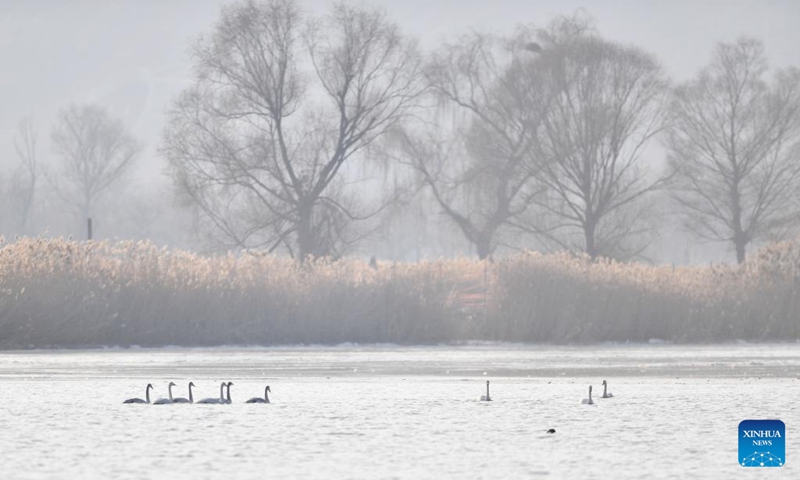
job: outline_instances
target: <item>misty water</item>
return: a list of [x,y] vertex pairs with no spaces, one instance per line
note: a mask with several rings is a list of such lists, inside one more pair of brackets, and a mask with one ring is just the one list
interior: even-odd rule
[[[737,464],[737,425],[742,419],[781,418],[787,425],[787,464],[769,478],[800,476],[800,455],[792,434],[800,423],[800,345],[789,345],[544,347],[511,345],[479,345],[463,347],[340,346],[336,347],[51,351],[7,352],[0,354],[0,477],[6,479],[74,478],[542,478],[731,478],[744,472]],[[144,396],[144,385],[154,383],[153,399],[167,395],[166,383],[176,381],[175,396],[187,396],[188,381],[196,383],[195,398],[218,396],[220,381],[232,381],[232,405],[124,405],[123,399]],[[245,404],[245,399],[263,394],[265,384],[272,386],[271,405]],[[478,402],[487,380],[491,380],[493,402]],[[607,379],[615,399],[600,399],[602,379]],[[580,404],[592,383],[596,406]]]

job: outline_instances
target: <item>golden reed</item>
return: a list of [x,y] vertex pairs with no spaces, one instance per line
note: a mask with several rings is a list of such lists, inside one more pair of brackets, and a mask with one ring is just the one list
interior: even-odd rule
[[800,307],[798,297],[800,266],[800,243],[786,242],[767,246],[742,265],[668,266],[591,260],[581,255],[522,253],[492,263],[462,258],[410,263],[380,263],[376,270],[360,259],[311,260],[301,265],[291,259],[247,251],[210,256],[158,247],[148,242],[79,242],[60,239],[23,238],[0,247],[0,348],[121,345],[240,345],[373,343],[423,344],[472,341],[546,342],[550,343],[645,342],[654,338],[678,342],[797,340],[800,336]]

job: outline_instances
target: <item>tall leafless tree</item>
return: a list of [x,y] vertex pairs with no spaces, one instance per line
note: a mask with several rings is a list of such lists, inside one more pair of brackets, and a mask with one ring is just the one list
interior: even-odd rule
[[800,222],[800,207],[797,202],[797,192],[800,187],[800,71],[792,69],[777,72],[772,81],[767,81],[768,66],[762,42],[741,37],[733,43],[722,43],[717,46],[713,59],[696,77],[677,88],[672,108],[674,116],[667,145],[670,151],[670,163],[676,174],[674,196],[685,215],[686,226],[700,238],[732,243],[739,263],[745,260],[747,246],[754,240],[781,236]]
[[416,132],[406,130],[399,135],[402,154],[418,174],[422,184],[428,188],[443,213],[452,220],[467,240],[474,245],[479,258],[486,258],[498,247],[499,237],[512,219],[522,214],[530,204],[529,198],[535,191],[532,182],[537,160],[531,156],[539,124],[539,111],[526,108],[522,100],[530,86],[525,76],[525,65],[535,58],[536,52],[531,50],[528,32],[522,29],[514,38],[506,39],[478,33],[462,36],[454,43],[445,45],[433,55],[426,70],[429,91],[436,100],[437,114]]
[[102,108],[92,105],[72,105],[60,111],[55,125],[51,133],[51,140],[54,151],[60,160],[57,170],[57,178],[51,178],[51,183],[62,199],[76,207],[84,222],[94,214],[97,201],[101,194],[124,175],[129,172],[141,150],[141,145],[126,129],[120,120],[114,119]]
[[664,125],[668,83],[658,62],[650,55],[634,47],[623,46],[600,38],[595,32],[572,19],[561,19],[539,34],[543,51],[529,76],[537,76],[544,93],[534,96],[530,108],[543,111],[541,135],[535,146],[543,161],[536,177],[546,189],[545,194],[531,199],[544,213],[528,225],[535,225],[535,231],[563,248],[585,252],[592,258],[600,256],[629,257],[639,252],[643,246],[635,243],[632,238],[647,228],[644,197],[662,184],[662,178],[652,175],[642,154],[644,149]]
[[199,40],[193,50],[196,82],[175,103],[166,132],[163,150],[179,191],[198,207],[217,232],[234,245],[246,247],[286,248],[297,257],[337,255],[343,246],[359,238],[352,224],[375,213],[383,204],[370,208],[346,186],[357,169],[351,167],[353,160],[390,129],[402,122],[416,105],[421,90],[420,59],[415,44],[403,38],[398,29],[378,11],[338,3],[327,16],[305,20],[295,0],[267,0],[262,2],[243,1],[223,8],[213,33]]
[[19,123],[17,136],[13,140],[19,162],[13,173],[9,187],[9,202],[16,225],[17,231],[22,234],[28,234],[29,220],[32,209],[40,168],[37,155],[37,136],[33,126],[32,118],[26,117]]

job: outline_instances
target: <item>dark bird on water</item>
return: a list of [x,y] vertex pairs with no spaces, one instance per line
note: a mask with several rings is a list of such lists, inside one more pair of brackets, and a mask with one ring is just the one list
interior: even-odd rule
[[550,428],[547,432],[548,434],[552,434],[556,433],[556,430],[552,428]]

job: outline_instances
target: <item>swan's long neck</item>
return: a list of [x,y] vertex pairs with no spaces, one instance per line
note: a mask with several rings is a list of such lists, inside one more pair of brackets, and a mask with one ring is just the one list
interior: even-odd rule
[[489,384],[487,381],[486,387],[487,393],[486,392],[487,401],[490,397],[489,388]]
[[590,386],[589,391],[589,402],[592,402],[592,389]]
[[268,392],[269,392],[268,388],[265,388],[265,402],[269,403]]
[[221,401],[225,400],[224,395],[224,388],[226,384],[225,382],[222,382],[220,388],[220,399]]
[[146,389],[146,403],[150,403],[150,397],[149,392],[152,387],[149,384]]
[[189,387],[189,399],[190,403],[193,403],[192,384],[189,384],[188,389]]
[[230,403],[231,403],[230,390],[230,383],[228,383],[227,388],[227,402]]
[[606,397],[607,395],[607,385],[604,381],[603,387],[604,385],[604,391],[603,396]]
[[168,386],[168,390],[169,396],[170,401],[173,401],[172,386],[174,386],[170,383]]

